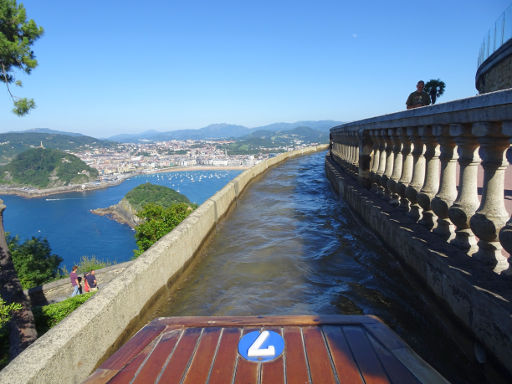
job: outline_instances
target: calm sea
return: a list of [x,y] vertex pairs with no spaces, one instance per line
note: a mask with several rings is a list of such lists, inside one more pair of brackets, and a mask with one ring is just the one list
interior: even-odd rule
[[13,235],[18,234],[21,240],[29,239],[33,236],[48,239],[53,252],[64,259],[61,265],[70,270],[72,265],[79,262],[82,256],[96,256],[98,259],[117,263],[130,260],[136,247],[133,230],[108,218],[92,214],[90,209],[103,208],[118,203],[128,191],[140,184],[148,182],[173,188],[186,196],[194,203],[201,204],[239,174],[241,170],[218,170],[216,171],[184,171],[135,176],[116,186],[105,189],[83,192],[75,192],[30,199],[9,195],[0,196],[7,207],[4,213],[4,222],[5,230]]

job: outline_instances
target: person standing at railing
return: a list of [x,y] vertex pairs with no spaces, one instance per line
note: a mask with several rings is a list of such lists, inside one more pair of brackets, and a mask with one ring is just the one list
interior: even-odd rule
[[431,104],[430,96],[423,90],[424,86],[424,80],[419,80],[416,86],[417,90],[411,93],[406,101],[407,109],[411,109],[424,106]]

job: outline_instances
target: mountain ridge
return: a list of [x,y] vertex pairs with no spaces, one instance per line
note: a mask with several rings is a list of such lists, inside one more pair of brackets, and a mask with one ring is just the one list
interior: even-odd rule
[[298,121],[293,123],[281,122],[250,128],[240,125],[224,123],[211,124],[205,127],[197,129],[190,129],[160,132],[154,130],[143,132],[139,134],[124,134],[111,136],[105,139],[112,141],[123,142],[165,141],[174,139],[179,140],[193,139],[197,140],[204,139],[241,138],[254,132],[263,130],[272,132],[292,130],[298,127],[308,127],[318,131],[327,132],[331,128],[344,122],[339,121],[329,120],[320,120],[318,121]]

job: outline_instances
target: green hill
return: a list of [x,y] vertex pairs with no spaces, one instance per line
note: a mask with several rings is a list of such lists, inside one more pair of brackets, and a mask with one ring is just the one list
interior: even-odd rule
[[77,157],[73,155],[54,149],[34,148],[18,154],[10,163],[0,168],[0,184],[16,185],[21,186],[30,186],[40,188],[48,188],[73,184],[79,184],[91,181],[96,180],[98,176],[98,171],[90,167]]
[[235,142],[220,147],[226,150],[229,155],[251,154],[279,152],[283,152],[285,147],[292,147],[298,144],[304,144],[309,145],[319,143],[328,143],[329,136],[327,132],[323,132],[307,127],[302,126],[289,130],[278,131],[266,130],[257,130],[246,136],[235,141]]
[[90,148],[109,147],[115,144],[111,142],[97,139],[89,136],[81,135],[71,135],[43,132],[13,132],[9,133],[0,133],[0,165],[5,165],[17,155],[29,149],[37,147],[42,143],[45,148],[56,149],[63,151],[74,151],[82,149]]
[[126,200],[131,204],[133,208],[137,211],[143,207],[146,203],[153,203],[162,206],[166,208],[171,206],[173,204],[182,202],[187,204],[192,205],[188,198],[184,195],[168,187],[153,184],[149,183],[142,184],[129,191],[125,196]]

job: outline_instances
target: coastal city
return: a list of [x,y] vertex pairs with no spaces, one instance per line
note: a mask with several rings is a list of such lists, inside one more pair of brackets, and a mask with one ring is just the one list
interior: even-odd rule
[[136,174],[195,168],[205,169],[218,168],[241,169],[249,168],[277,153],[290,151],[310,145],[299,140],[288,146],[268,148],[260,147],[256,154],[249,154],[229,155],[226,149],[219,148],[234,141],[204,140],[171,140],[162,142],[148,143],[122,143],[106,148],[87,148],[78,152],[71,152],[82,160],[88,165],[98,170],[101,181],[110,181]]

